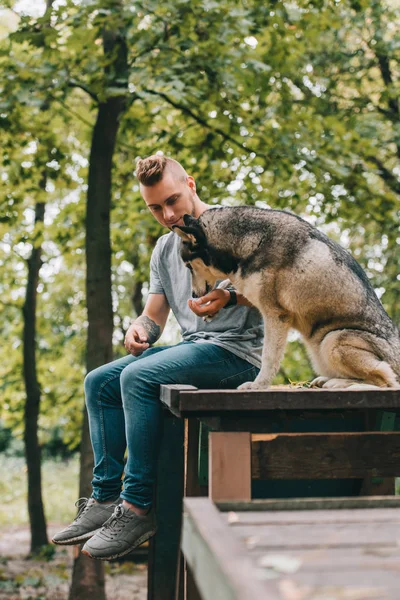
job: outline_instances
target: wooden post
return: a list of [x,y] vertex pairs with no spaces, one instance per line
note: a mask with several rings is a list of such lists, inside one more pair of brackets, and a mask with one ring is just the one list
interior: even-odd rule
[[248,432],[211,432],[209,436],[209,496],[213,501],[232,500],[251,500],[251,434]]
[[183,423],[181,419],[174,417],[170,414],[166,414],[164,422],[164,433],[160,451],[157,484],[155,495],[158,530],[155,536],[150,540],[149,551],[148,576],[148,600],[174,600],[176,586],[178,557],[180,552],[180,539],[182,512],[184,457],[184,446]]

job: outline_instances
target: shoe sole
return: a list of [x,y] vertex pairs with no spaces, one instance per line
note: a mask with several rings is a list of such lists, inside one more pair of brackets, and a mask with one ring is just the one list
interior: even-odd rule
[[130,547],[126,550],[117,554],[110,555],[106,557],[101,557],[92,555],[88,550],[82,550],[81,552],[86,555],[93,559],[102,560],[107,561],[119,558],[128,554],[137,547],[155,535],[157,529],[155,529],[150,532],[148,532],[142,536],[136,541],[134,545]]
[[74,545],[85,542],[92,538],[95,534],[99,532],[101,528],[98,528],[98,529],[80,536],[77,536],[73,538],[69,538],[65,540],[59,540],[51,539],[52,543],[59,545]]

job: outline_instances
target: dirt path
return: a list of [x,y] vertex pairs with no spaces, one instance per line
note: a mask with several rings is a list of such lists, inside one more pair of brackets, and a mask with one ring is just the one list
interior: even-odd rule
[[[0,600],[67,600],[72,566],[72,547],[56,547],[56,554],[52,560],[25,560],[29,550],[29,529],[25,527],[9,527],[0,529]],[[112,600],[146,600],[147,574],[146,566],[127,562],[122,564],[106,564],[106,589],[107,597]],[[52,535],[61,527],[52,525],[48,527],[48,536]]]

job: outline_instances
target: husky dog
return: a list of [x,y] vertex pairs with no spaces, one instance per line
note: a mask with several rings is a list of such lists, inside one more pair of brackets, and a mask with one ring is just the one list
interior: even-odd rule
[[199,219],[185,214],[183,226],[173,226],[174,231],[182,238],[182,258],[191,271],[193,294],[199,298],[212,289],[218,280],[229,278],[238,292],[246,297],[261,313],[264,319],[265,333],[261,370],[255,381],[243,384],[240,389],[260,389],[268,387],[277,371],[283,356],[289,329],[293,328],[301,333],[315,370],[320,376],[313,383],[316,387],[373,389],[377,387],[400,388],[400,332],[387,315],[362,268],[349,253],[305,220],[289,212],[243,206],[215,208],[204,212]]

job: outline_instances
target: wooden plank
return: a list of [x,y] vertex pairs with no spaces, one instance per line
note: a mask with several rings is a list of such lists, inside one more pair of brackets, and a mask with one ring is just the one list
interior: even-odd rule
[[179,391],[179,410],[182,415],[189,416],[195,413],[211,414],[226,411],[246,412],[257,411],[268,412],[276,410],[285,410],[289,411],[300,410],[367,409],[375,408],[380,409],[396,410],[400,409],[400,390],[385,388],[378,390],[365,390],[361,391],[345,390],[302,389],[253,391],[229,390],[213,390]]
[[148,600],[174,600],[177,574],[176,570],[179,553],[182,512],[183,480],[183,421],[169,414],[164,423],[164,432],[160,450],[155,497],[155,502],[158,524],[157,534],[149,541],[148,593]]
[[300,571],[289,578],[293,584],[292,589],[312,590],[312,595],[308,598],[313,598],[335,600],[364,600],[398,600],[399,596],[399,573],[388,570],[356,570],[351,572],[341,571],[330,572],[318,571],[311,573]]
[[176,416],[181,417],[180,408],[179,409],[180,401],[180,392],[189,390],[194,391],[198,389],[194,386],[181,384],[171,384],[167,385],[160,385],[160,399],[163,404]]
[[246,413],[229,411],[218,413],[219,417],[212,417],[204,415],[199,415],[200,421],[219,419],[218,427],[212,427],[213,430],[224,431],[249,431],[253,433],[302,432],[310,432],[314,431],[327,432],[363,431],[368,430],[375,431],[374,427],[366,428],[363,424],[365,411],[354,409],[322,410],[278,410],[266,412],[257,412],[253,410]]
[[275,434],[252,434],[252,478],[257,479],[303,479],[362,478],[369,475],[377,477],[396,476],[400,474],[400,433],[394,432],[353,432],[349,433]]
[[[378,477],[368,476],[363,480],[360,492],[363,495],[391,495],[395,494],[395,477]],[[365,430],[394,431],[396,428],[396,413],[385,411],[378,411],[370,410],[366,412],[365,419],[366,423]]]
[[220,501],[216,503],[219,510],[227,512],[232,511],[244,512],[245,511],[293,511],[326,510],[362,509],[367,508],[379,509],[380,508],[400,508],[400,496],[387,496],[383,496],[320,498],[299,498],[277,499],[253,500],[250,502],[226,502]]
[[365,524],[339,523],[335,525],[315,523],[311,528],[308,524],[288,523],[281,523],[259,527],[237,523],[229,529],[249,548],[281,549],[302,548],[313,548],[317,547],[328,548],[332,547],[341,548],[357,547],[372,548],[376,546],[397,547],[397,541],[400,537],[400,524],[371,523],[367,527]]
[[259,580],[260,573],[246,554],[245,548],[236,538],[225,524],[216,508],[209,499],[198,498],[184,499],[184,518],[182,542],[182,548],[190,567],[203,600],[276,600],[281,597],[274,582]]
[[221,512],[222,517],[234,528],[237,524],[244,525],[255,525],[260,526],[278,524],[288,524],[292,523],[313,525],[320,524],[367,523],[391,523],[400,524],[400,511],[395,508],[365,508],[359,509],[338,510],[301,510],[279,511],[235,511]]
[[247,432],[210,432],[209,437],[209,497],[215,501],[220,500],[250,500],[251,496],[251,434]]
[[[390,547],[376,545],[366,550],[365,547],[294,549],[280,551],[278,557],[285,557],[296,560],[300,563],[302,572],[314,572],[320,569],[334,572],[339,570],[351,572],[355,570],[370,569],[383,570],[387,569],[398,571],[400,562],[400,549],[398,546]],[[257,548],[249,551],[249,555],[256,564],[268,563],[268,558],[277,556],[276,550],[270,551],[263,548]]]

